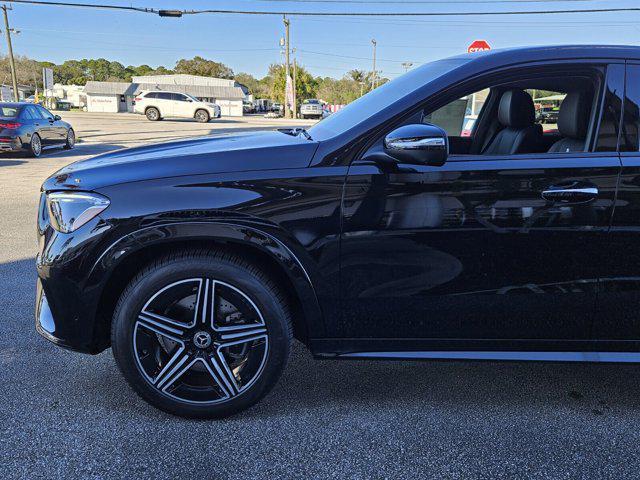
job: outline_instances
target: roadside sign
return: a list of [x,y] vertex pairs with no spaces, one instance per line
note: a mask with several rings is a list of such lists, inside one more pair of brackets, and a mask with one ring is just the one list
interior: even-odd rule
[[53,89],[54,84],[53,77],[53,70],[50,68],[43,68],[43,80],[44,88],[45,90],[52,89]]
[[484,40],[475,40],[475,41],[471,43],[467,49],[468,53],[474,53],[474,52],[490,50],[491,48],[489,44]]

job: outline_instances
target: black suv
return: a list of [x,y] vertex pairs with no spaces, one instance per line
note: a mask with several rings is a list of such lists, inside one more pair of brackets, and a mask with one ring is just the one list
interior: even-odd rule
[[[123,150],[66,166],[43,183],[38,222],[39,242],[36,329],[59,346],[94,354],[111,346],[119,367],[135,391],[158,408],[181,415],[219,417],[239,411],[258,401],[274,384],[285,366],[293,337],[306,345],[317,358],[467,359],[640,362],[640,319],[634,306],[640,298],[639,262],[640,198],[640,48],[577,46],[507,50],[469,54],[425,64],[368,94],[310,128],[203,138]],[[559,111],[558,131],[544,132],[536,120],[531,91],[538,89],[566,94]],[[461,133],[469,111],[474,112],[472,130]]]

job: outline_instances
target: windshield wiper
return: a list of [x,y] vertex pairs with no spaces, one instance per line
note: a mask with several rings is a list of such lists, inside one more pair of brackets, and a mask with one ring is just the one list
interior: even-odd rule
[[278,129],[278,131],[293,136],[297,136],[302,135],[308,140],[312,140],[312,138],[308,132],[304,128],[300,127],[294,127],[296,128],[282,129]]

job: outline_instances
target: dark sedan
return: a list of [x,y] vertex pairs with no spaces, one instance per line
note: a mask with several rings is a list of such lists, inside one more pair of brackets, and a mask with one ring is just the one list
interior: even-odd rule
[[44,150],[56,147],[73,148],[76,140],[74,131],[70,124],[63,121],[59,115],[55,115],[40,105],[23,102],[18,103],[0,103],[0,152],[24,152],[33,157],[39,157]]
[[[445,359],[640,362],[640,247],[640,47],[572,46],[490,51],[427,63],[376,89],[310,128],[192,139],[119,151],[66,166],[43,183],[38,220],[39,240],[36,327],[44,337],[63,347],[96,354],[111,346],[118,366],[135,392],[164,411],[195,417],[221,417],[243,410],[267,394],[282,373],[295,337],[320,359]],[[555,130],[546,132],[535,121],[534,93],[542,89],[564,95]],[[467,125],[469,108],[478,112],[473,125]]]

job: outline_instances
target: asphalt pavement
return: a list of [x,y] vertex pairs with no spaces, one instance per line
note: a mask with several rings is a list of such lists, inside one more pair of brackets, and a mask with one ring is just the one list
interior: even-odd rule
[[[35,221],[39,185],[48,175],[69,162],[103,151],[155,140],[209,133],[221,125],[178,122],[150,124],[131,116],[116,118],[76,114],[72,120],[84,141],[72,152],[56,151],[38,159],[0,157],[0,411],[0,479],[63,478],[67,479],[150,478],[237,479],[287,478],[392,479],[453,478],[638,478],[640,470],[640,366],[592,364],[332,361],[314,361],[302,345],[296,345],[289,364],[278,385],[261,403],[240,415],[221,421],[185,420],[160,412],[139,399],[128,387],[117,370],[110,350],[94,357],[61,350],[38,336],[34,329],[33,311],[35,291]],[[241,121],[229,128],[249,129],[266,127]]]

